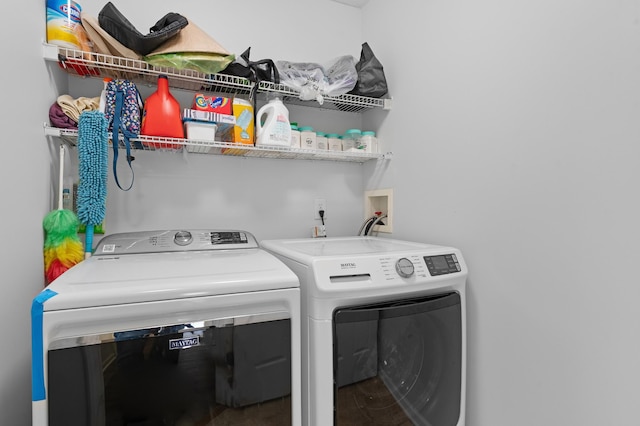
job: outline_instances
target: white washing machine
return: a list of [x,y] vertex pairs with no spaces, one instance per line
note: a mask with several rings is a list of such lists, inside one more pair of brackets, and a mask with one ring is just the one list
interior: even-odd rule
[[343,425],[414,425],[461,426],[465,424],[466,352],[466,333],[465,292],[467,269],[460,251],[455,248],[373,237],[261,240],[261,247],[274,254],[293,270],[300,279],[302,322],[302,423],[310,426]]
[[248,417],[263,425],[301,425],[300,326],[299,279],[278,259],[260,248],[251,233],[234,230],[167,230],[116,234],[103,237],[92,257],[71,268],[35,297],[32,306],[32,404],[33,426],[164,425],[239,425]]

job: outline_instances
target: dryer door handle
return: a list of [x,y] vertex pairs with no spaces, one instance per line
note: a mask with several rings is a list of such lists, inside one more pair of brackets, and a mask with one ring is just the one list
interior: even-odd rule
[[345,308],[336,310],[334,314],[334,322],[341,323],[368,321],[420,314],[455,306],[461,304],[460,295],[454,292],[433,296],[429,296],[405,300],[401,300],[377,304]]

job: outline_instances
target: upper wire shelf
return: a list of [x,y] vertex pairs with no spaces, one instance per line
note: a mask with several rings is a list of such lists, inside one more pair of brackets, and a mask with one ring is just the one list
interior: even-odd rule
[[[206,74],[193,70],[154,66],[144,61],[77,50],[44,43],[44,56],[46,60],[54,61],[69,74],[85,77],[102,78],[106,77],[126,79],[139,83],[156,84],[158,75],[166,75],[171,86],[176,88],[193,91],[205,91],[226,94],[249,95],[254,83],[244,78],[222,74]],[[270,82],[260,82],[257,90],[258,94],[278,93],[286,103],[345,112],[361,112],[374,108],[391,109],[391,99],[373,98],[346,94],[338,96],[324,96],[324,101],[321,106],[316,100],[306,101],[300,100],[298,92],[282,84],[277,84]]]

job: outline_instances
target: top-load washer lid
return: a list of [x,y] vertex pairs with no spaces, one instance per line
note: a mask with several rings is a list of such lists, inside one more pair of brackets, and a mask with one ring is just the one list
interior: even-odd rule
[[260,243],[261,247],[266,249],[296,260],[305,264],[311,264],[312,261],[320,259],[344,259],[356,256],[361,257],[367,257],[385,255],[394,255],[420,252],[424,254],[435,251],[450,251],[455,249],[442,246],[406,241],[385,238],[352,236],[351,237],[312,238],[272,240],[265,240]]
[[269,240],[261,242],[263,247],[277,247],[277,251],[302,261],[313,258],[331,256],[360,255],[390,253],[405,251],[414,251],[418,249],[424,249],[430,245],[419,243],[373,237],[335,237],[331,238],[324,238],[280,240]]
[[165,230],[114,234],[103,238],[97,246],[94,255],[68,270],[48,286],[47,290],[57,293],[45,303],[45,311],[188,298],[292,288],[299,287],[298,278],[276,257],[259,248],[254,236],[244,231],[222,230]]

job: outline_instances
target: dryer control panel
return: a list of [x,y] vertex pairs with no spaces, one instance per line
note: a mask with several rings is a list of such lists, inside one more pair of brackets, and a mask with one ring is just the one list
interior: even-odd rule
[[132,254],[187,251],[220,250],[258,248],[258,244],[253,235],[245,231],[235,230],[179,230],[145,231],[107,235],[101,240],[96,248],[94,256],[105,255]]

